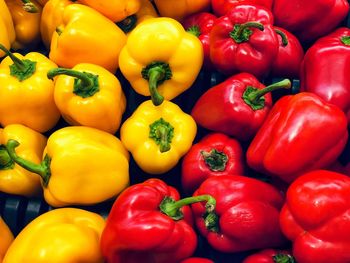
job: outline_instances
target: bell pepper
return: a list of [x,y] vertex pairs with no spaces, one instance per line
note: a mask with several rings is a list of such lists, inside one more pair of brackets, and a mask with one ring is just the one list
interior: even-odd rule
[[14,239],[14,237],[11,231],[1,217],[0,218],[0,234],[1,238],[0,243],[0,262],[3,262],[3,258],[6,253],[7,250],[13,241]]
[[161,16],[165,17],[169,17],[177,20],[181,22],[184,18],[190,15],[210,10],[210,0],[195,0],[197,1],[189,0],[154,0],[154,2]]
[[13,54],[0,44],[0,49],[7,53],[8,57],[2,60],[0,67],[0,122],[1,126],[5,127],[10,124],[22,124],[41,133],[49,130],[53,128],[60,118],[60,114],[55,104],[53,95],[54,83],[46,77],[47,71],[58,66],[56,64],[40,53],[34,52],[27,53],[25,56],[17,53]]
[[127,41],[120,54],[119,61],[120,69],[122,73],[129,82],[134,90],[138,93],[145,96],[151,96],[152,100],[155,105],[160,105],[164,99],[171,100],[190,87],[196,79],[203,62],[203,49],[200,41],[193,35],[185,31],[181,24],[173,19],[165,17],[149,18],[137,26],[129,35]]
[[210,41],[209,34],[213,26],[214,22],[217,18],[213,14],[206,12],[200,12],[202,13],[197,13],[189,16],[185,18],[182,24],[186,30],[187,31],[193,34],[198,37],[202,44],[204,53],[204,57],[203,66],[207,69],[213,69],[213,66],[210,60],[210,51],[209,47],[210,45]]
[[262,249],[268,247],[282,246],[286,241],[281,232],[279,225],[279,212],[283,204],[283,197],[281,193],[271,185],[262,181],[244,176],[236,175],[226,176],[210,177],[204,181],[196,191],[193,196],[211,195],[216,201],[216,207],[213,213],[206,212],[204,204],[196,203],[191,205],[195,220],[196,225],[201,235],[205,237],[211,247],[220,252],[231,253],[246,251],[254,249]]
[[[261,126],[272,106],[272,100],[270,92],[280,88],[291,88],[291,82],[286,79],[282,81],[266,87],[255,77],[251,74],[247,73],[239,73],[212,87],[202,94],[196,102],[191,112],[192,117],[195,119],[196,123],[205,128],[217,132],[221,132],[234,137],[240,140],[246,141],[251,139]],[[207,113],[210,108],[210,114]]]
[[38,4],[39,3],[43,8],[49,0],[37,0]]
[[242,263],[296,263],[295,259],[294,258],[289,251],[285,250],[269,249],[264,249],[262,250],[257,252],[245,258]]
[[33,162],[40,162],[42,157],[43,152],[46,145],[46,137],[39,133],[25,126],[18,124],[11,124],[0,130],[0,191],[6,193],[25,196],[29,197],[39,195],[41,192],[40,178],[37,174],[29,172],[13,162],[6,149],[6,144],[9,139],[13,139],[18,141],[21,144],[17,151],[18,155]]
[[31,0],[37,8],[37,11],[33,13],[25,11],[23,8],[23,4],[21,0],[6,0],[7,5],[11,13],[14,25],[16,37],[15,41],[11,45],[12,49],[16,50],[21,49],[34,49],[39,43],[41,39],[40,34],[40,23],[42,11],[42,7],[35,1]]
[[274,28],[278,36],[279,42],[279,49],[276,57],[272,65],[271,74],[272,76],[276,77],[299,78],[300,74],[301,66],[302,61],[304,57],[304,51],[298,39],[293,34],[282,28],[274,26]]
[[278,52],[279,47],[278,38],[273,26],[273,17],[271,11],[261,6],[253,5],[238,5],[225,15],[217,19],[214,24],[210,34],[210,58],[216,69],[226,75],[231,75],[240,72],[247,72],[252,74],[259,78],[266,77],[270,71],[272,65]]
[[114,22],[118,22],[136,13],[141,7],[141,1],[139,0],[79,0],[79,2],[92,8],[93,8],[103,15],[109,19]]
[[301,176],[292,183],[287,192],[286,201],[281,211],[280,218],[280,222],[281,228],[284,234],[293,244],[293,254],[297,263],[308,263],[317,262],[321,263],[336,262],[350,262],[350,237],[349,233],[350,211],[349,195],[350,187],[350,178],[346,175],[324,170],[314,170]]
[[32,221],[20,232],[11,245],[6,254],[3,263],[26,262],[60,262],[71,263],[75,262],[100,263],[104,262],[101,253],[99,245],[101,234],[105,225],[105,220],[99,215],[95,213],[76,208],[61,208],[49,211],[39,216]]
[[275,25],[279,26],[295,34],[301,42],[309,44],[318,38],[329,33],[337,27],[349,12],[349,2],[346,0],[317,0],[313,1],[295,0],[274,0],[273,9],[273,13],[275,20]]
[[179,263],[213,263],[215,262],[211,260],[206,258],[192,257],[193,258],[189,258],[182,261]]
[[230,10],[238,5],[250,4],[263,6],[269,9],[270,11],[272,8],[273,0],[212,0],[211,3],[213,11],[216,16],[223,16],[229,12]]
[[129,183],[129,175],[128,171],[129,165],[129,157],[128,153],[118,138],[108,133],[93,128],[82,126],[69,126],[57,130],[49,136],[44,152],[42,162],[39,164],[32,162],[17,155],[16,149],[19,145],[19,142],[15,140],[9,140],[6,145],[6,148],[13,161],[24,168],[32,172],[39,174],[42,180],[45,201],[50,205],[54,207],[60,207],[70,205],[89,205],[98,203],[114,197],[127,187]]
[[197,131],[196,123],[190,115],[183,112],[179,106],[169,101],[165,101],[159,106],[154,106],[151,100],[147,100],[137,107],[133,113],[122,125],[120,131],[121,140],[128,151],[130,151],[135,161],[140,168],[147,173],[152,174],[161,174],[166,172],[173,168],[179,161],[182,156],[186,154],[191,147]]
[[50,49],[49,58],[61,67],[71,68],[80,63],[88,63],[100,65],[115,74],[118,67],[118,60],[119,54],[126,41],[126,36],[122,30],[110,20],[92,8],[79,4],[71,4],[64,8],[62,20],[63,22],[56,30],[53,34]]
[[[7,49],[10,49],[11,45],[14,42],[15,38],[15,31],[11,14],[4,0],[0,0],[0,44],[4,45]],[[7,54],[1,50],[0,50],[0,57],[2,57]]]
[[114,75],[104,68],[97,65],[85,63],[81,63],[76,65],[73,69],[58,68],[50,70],[47,75],[52,80],[56,75],[55,82],[54,98],[57,106],[66,122],[71,125],[81,125],[96,128],[113,134],[117,132],[121,123],[121,119],[126,107],[126,99],[121,87],[119,80]]
[[52,37],[57,27],[59,27],[63,22],[63,15],[65,7],[74,3],[73,1],[69,0],[49,0],[45,5],[43,8],[40,23],[40,27],[41,37],[46,49],[50,49],[50,48]]
[[278,177],[288,183],[290,183],[303,173],[308,171],[327,167],[331,164],[338,158],[345,146],[348,138],[347,121],[345,114],[337,107],[326,102],[315,94],[307,92],[302,92],[295,95],[289,95],[281,97],[274,105],[262,126],[259,130],[249,146],[246,155],[248,165],[255,170],[269,175]]
[[183,190],[191,194],[196,190],[205,179],[212,176],[235,175],[235,174],[242,175],[244,171],[243,150],[239,142],[235,139],[221,133],[209,133],[198,142],[191,147],[182,160],[181,183]]
[[346,113],[350,111],[350,80],[348,76],[348,73],[350,69],[350,29],[343,27],[320,39],[311,46],[307,51],[304,58],[301,69],[300,84],[301,90],[311,92],[316,94],[328,102],[338,106],[340,108]]
[[191,225],[192,221],[192,215],[188,205],[194,202],[202,202],[206,201],[206,211],[211,212],[215,207],[215,200],[210,196],[206,195],[194,197],[190,197],[179,200],[179,195],[178,191],[161,180],[157,179],[149,179],[144,182],[130,186],[119,195],[113,205],[106,222],[106,226],[102,233],[101,242],[102,253],[108,263],[176,263],[191,256],[195,251],[197,244],[197,236]]

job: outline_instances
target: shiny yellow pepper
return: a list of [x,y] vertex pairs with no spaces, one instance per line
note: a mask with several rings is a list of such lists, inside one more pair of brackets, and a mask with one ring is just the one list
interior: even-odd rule
[[105,220],[99,215],[95,213],[76,208],[62,208],[52,210],[41,215],[29,223],[18,235],[12,243],[7,252],[2,263],[64,263],[75,263],[79,262],[92,263],[102,263],[104,262],[100,249],[100,237],[105,225]]
[[42,156],[46,143],[46,137],[39,133],[25,126],[18,124],[11,124],[0,130],[0,192],[25,196],[29,197],[41,194],[41,189],[40,177],[36,174],[29,172],[13,162],[6,149],[5,145],[10,138],[18,141],[20,145],[17,149],[17,154],[21,157],[36,163],[41,161]]
[[105,68],[114,74],[118,67],[118,59],[120,52],[126,41],[126,35],[121,29],[110,20],[92,8],[79,4],[73,4],[68,6],[64,9],[63,16],[63,23],[57,28],[52,37],[51,46],[49,55],[50,59],[61,67],[71,68],[80,63],[90,63],[99,65]]
[[32,0],[33,4],[37,7],[36,12],[28,12],[23,9],[23,4],[21,0],[6,0],[7,5],[11,13],[15,29],[16,37],[15,41],[13,42],[11,46],[13,50],[22,49],[31,49],[35,48],[40,41],[40,21],[42,12],[42,8],[36,1]]
[[[8,49],[9,49],[12,43],[14,42],[15,38],[15,32],[11,14],[4,0],[0,0],[0,43]],[[0,51],[0,57],[3,57],[6,53],[1,50]]]
[[44,193],[44,197],[47,203],[54,207],[59,207],[71,205],[90,205],[105,201],[116,196],[129,185],[129,154],[118,138],[108,133],[93,128],[82,126],[69,126],[57,130],[49,136],[42,161],[39,165],[17,156],[15,148],[20,144],[15,140],[9,140],[6,145],[7,150],[12,159],[18,164],[24,168],[38,174],[42,177],[42,184]]
[[120,133],[121,135],[121,140],[125,146],[131,153],[135,161],[140,168],[147,173],[152,174],[161,174],[166,172],[173,168],[178,162],[181,157],[189,150],[196,135],[197,127],[193,118],[189,115],[182,111],[180,107],[173,103],[166,100],[159,106],[155,106],[150,99],[142,103],[126,121],[122,125]]
[[47,71],[58,66],[42,54],[35,52],[31,52],[23,56],[18,53],[12,54],[1,45],[0,48],[9,55],[1,61],[0,68],[0,124],[4,127],[10,124],[22,124],[41,133],[52,129],[57,123],[60,117],[60,113],[55,104],[53,95],[54,89],[54,85],[53,81],[47,78]]
[[14,239],[14,237],[12,233],[6,224],[0,216],[0,262],[3,262],[3,258],[6,253],[6,252],[13,241]]
[[84,63],[76,65],[73,69],[58,68],[48,71],[48,78],[52,79],[56,76],[55,80],[54,99],[57,106],[60,111],[63,118],[71,125],[81,125],[96,128],[108,132],[112,134],[116,133],[119,128],[124,111],[126,107],[126,99],[121,87],[119,80],[114,75],[104,68],[93,64]]
[[152,100],[155,105],[160,105],[164,99],[171,100],[190,87],[197,77],[203,62],[203,49],[200,40],[193,35],[185,31],[181,24],[174,19],[162,17],[148,19],[139,24],[136,28],[131,31],[128,37],[127,42],[120,54],[119,59],[120,70],[136,92],[145,96],[151,96]]

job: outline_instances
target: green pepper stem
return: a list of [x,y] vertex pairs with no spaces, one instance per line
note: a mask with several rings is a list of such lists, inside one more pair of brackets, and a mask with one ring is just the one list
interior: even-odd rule
[[50,160],[48,156],[46,155],[44,159],[40,164],[36,164],[20,157],[16,154],[15,149],[17,147],[20,145],[18,141],[11,139],[7,141],[6,148],[8,153],[12,160],[25,169],[29,171],[37,174],[41,176],[45,185],[47,185],[49,180],[50,174]]
[[38,13],[39,10],[36,5],[29,0],[21,0],[23,3],[23,8],[26,12],[33,13]]
[[9,56],[18,70],[23,71],[27,70],[26,69],[25,65],[23,61],[17,57],[4,46],[1,43],[0,45],[0,50],[2,50],[5,54]]
[[195,25],[194,25],[190,27],[186,30],[186,31],[191,34],[197,37],[199,37],[201,34],[199,26]]
[[213,171],[224,171],[226,167],[226,163],[228,162],[228,158],[226,154],[224,152],[216,150],[217,149],[213,149],[209,152],[203,151],[200,152],[206,164],[212,172]]
[[149,138],[153,139],[157,145],[159,145],[161,153],[169,151],[171,148],[171,142],[174,135],[174,128],[171,124],[167,122],[162,118],[159,119],[151,124],[150,125],[150,129]]
[[279,35],[281,36],[283,48],[284,47],[288,45],[288,39],[286,35],[283,31],[280,30],[275,28],[275,32]]
[[127,17],[123,20],[119,22],[116,23],[119,28],[125,33],[129,33],[133,28],[135,28],[137,21],[137,17],[134,13],[133,15]]
[[240,24],[240,26],[237,33],[238,36],[241,36],[243,32],[246,28],[256,28],[260,30],[261,31],[265,30],[264,29],[264,27],[261,23],[257,22],[252,21],[248,22],[247,22],[243,24]]
[[242,24],[238,24],[234,25],[234,27],[233,31],[229,34],[232,39],[237,43],[240,43],[248,41],[253,32],[249,29],[252,28],[256,28],[263,32],[264,28],[263,24],[254,21],[250,21]]
[[278,89],[283,89],[281,88],[287,89],[291,88],[291,82],[289,79],[285,79],[281,81],[280,82],[274,83],[262,89],[257,89],[254,91],[248,94],[247,98],[248,98],[251,103],[253,103],[257,102],[259,98],[267,94],[268,93]]
[[0,170],[4,170],[8,169],[13,168],[14,164],[14,162],[11,158],[4,145],[0,145]]
[[61,75],[66,75],[79,79],[80,81],[81,88],[86,89],[88,89],[93,86],[93,80],[92,80],[88,77],[86,73],[70,69],[64,68],[53,68],[55,69],[50,69],[47,74],[48,79],[52,79],[56,76]]
[[341,37],[341,42],[345,45],[350,46],[350,36],[345,36]]
[[163,77],[164,73],[163,69],[159,67],[155,67],[149,70],[149,88],[151,96],[152,101],[155,106],[157,106],[161,105],[164,100],[164,97],[159,93],[157,89],[158,85],[158,81]]
[[273,256],[273,258],[274,262],[277,263],[295,263],[295,261],[294,257],[288,254],[279,253]]

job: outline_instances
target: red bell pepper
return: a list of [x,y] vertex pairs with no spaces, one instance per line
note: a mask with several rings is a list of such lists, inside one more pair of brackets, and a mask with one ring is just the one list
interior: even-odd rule
[[310,1],[304,0],[274,0],[273,7],[273,14],[275,18],[275,25],[279,26],[295,34],[302,43],[310,43],[320,37],[329,33],[337,27],[349,12],[349,4],[348,0],[314,0]]
[[212,131],[221,132],[234,137],[240,140],[248,140],[252,138],[260,127],[272,106],[272,99],[269,92],[279,88],[290,88],[291,84],[289,80],[285,80],[266,87],[255,77],[248,73],[240,73],[229,78],[223,82],[211,88],[201,95],[192,109],[191,115],[199,125]]
[[211,177],[204,181],[194,194],[193,196],[210,194],[217,201],[214,213],[207,213],[205,207],[202,203],[198,203],[191,205],[197,227],[200,233],[205,236],[209,244],[215,249],[221,252],[226,252],[230,253],[283,245],[286,241],[281,232],[279,225],[279,212],[283,204],[283,197],[281,193],[271,185],[262,181],[252,178],[237,175],[227,176]]
[[182,186],[185,192],[192,194],[200,185],[204,180],[211,176],[235,175],[242,175],[244,171],[243,151],[239,142],[235,139],[221,133],[210,133],[199,141],[197,144],[194,144],[184,157],[182,163],[182,172],[181,176]]
[[293,243],[293,255],[298,263],[341,263],[350,262],[350,201],[349,197],[350,189],[350,177],[341,174],[324,170],[316,170],[302,175],[291,184],[287,192],[286,201],[282,209],[280,216],[280,224],[283,232]]
[[249,146],[246,155],[248,165],[252,168],[263,173],[279,177],[286,182],[290,183],[303,173],[312,170],[326,167],[333,163],[341,153],[346,144],[348,136],[346,116],[338,107],[328,103],[313,93],[303,92],[295,95],[288,95],[281,98],[274,105],[262,126],[259,130]]
[[343,27],[316,41],[307,51],[304,58],[301,69],[300,84],[302,90],[311,92],[316,94],[328,102],[338,106],[346,113],[350,110],[350,37],[350,29]]
[[279,36],[279,50],[276,58],[272,65],[271,75],[275,77],[300,78],[299,77],[301,65],[304,55],[304,51],[299,41],[296,36],[284,29],[279,27],[274,27],[276,32]]
[[182,23],[185,29],[189,32],[193,34],[198,37],[202,44],[204,53],[204,60],[203,64],[204,68],[208,69],[212,69],[214,67],[213,66],[210,60],[209,38],[209,34],[213,26],[214,22],[217,18],[216,16],[210,13],[206,12],[200,12],[202,13],[198,13],[191,15],[184,19]]
[[295,259],[294,258],[289,251],[284,250],[270,249],[264,249],[245,258],[242,263],[295,263]]
[[245,4],[260,5],[265,7],[269,9],[271,11],[272,7],[273,0],[213,0],[211,1],[213,12],[218,16],[222,16],[229,12],[232,8],[238,5]]
[[208,200],[207,204],[208,212],[211,212],[215,207],[215,200],[208,195],[195,198],[190,197],[178,201],[179,195],[175,188],[169,186],[164,182],[158,179],[149,179],[142,183],[133,185],[129,187],[120,194],[114,203],[107,220],[106,225],[101,237],[101,245],[102,253],[108,263],[176,263],[191,256],[195,251],[197,243],[197,237],[190,223],[193,221],[190,209],[187,205],[196,202]]
[[239,5],[231,9],[231,11],[224,16],[220,17],[216,20],[210,33],[210,58],[216,69],[226,75],[231,75],[240,72],[247,72],[252,74],[259,78],[264,77],[269,73],[273,62],[277,54],[279,47],[277,35],[273,27],[273,17],[271,12],[267,9],[261,6],[249,5]]
[[182,261],[179,263],[214,263],[214,261],[204,258],[194,257],[193,258],[189,258]]

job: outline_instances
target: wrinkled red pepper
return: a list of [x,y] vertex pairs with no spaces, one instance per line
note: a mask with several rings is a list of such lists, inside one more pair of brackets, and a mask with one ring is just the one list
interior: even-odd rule
[[229,12],[232,8],[238,5],[244,4],[248,4],[264,6],[270,10],[272,9],[272,6],[273,0],[212,0],[211,3],[213,11],[217,16],[222,16]]
[[248,165],[252,168],[263,173],[279,177],[286,182],[290,183],[303,173],[308,171],[327,167],[335,161],[341,153],[346,144],[348,136],[346,116],[338,107],[328,103],[313,93],[306,92],[302,92],[295,95],[288,95],[281,98],[274,105],[262,126],[259,130],[249,146],[246,155]]
[[221,132],[234,137],[240,140],[248,140],[252,138],[260,127],[265,119],[272,105],[272,99],[269,92],[275,89],[282,88],[290,88],[291,84],[289,80],[285,80],[266,87],[255,77],[248,73],[241,73],[228,78],[223,82],[211,88],[201,95],[192,109],[191,115],[200,126],[213,131]]
[[304,50],[296,36],[284,29],[279,27],[273,27],[278,35],[279,43],[279,50],[276,58],[272,65],[271,75],[275,77],[294,78],[299,78],[300,71],[301,65],[304,55]]
[[350,177],[341,174],[324,170],[315,170],[301,176],[292,183],[287,192],[286,201],[280,215],[280,222],[283,233],[293,242],[293,255],[298,263],[341,263],[350,262],[350,201],[349,197],[350,189]]
[[179,263],[214,263],[214,261],[204,258],[194,257],[193,258],[189,258],[182,261]]
[[226,252],[231,253],[284,245],[285,239],[280,231],[279,222],[279,211],[283,204],[283,198],[280,192],[271,185],[267,183],[248,177],[236,175],[228,176],[211,177],[204,181],[193,196],[208,194],[215,198],[217,203],[214,213],[206,213],[204,204],[198,203],[191,205],[193,211],[197,228],[202,235],[206,237],[210,246],[221,252]]
[[217,18],[216,16],[210,13],[206,12],[200,12],[202,13],[198,13],[191,15],[184,19],[182,23],[185,29],[189,32],[193,34],[198,37],[202,44],[204,53],[204,59],[203,64],[204,68],[208,69],[212,69],[214,67],[213,66],[210,60],[209,38],[209,34],[213,26],[214,22]]
[[302,64],[300,82],[301,90],[308,91],[316,94],[328,102],[338,106],[346,113],[350,111],[350,29],[348,28],[342,27],[330,34],[317,40],[307,51]]
[[206,206],[209,212],[215,208],[215,200],[211,197],[207,195],[192,199],[192,197],[183,199],[178,202],[179,194],[175,189],[159,179],[149,179],[142,183],[133,185],[129,187],[120,194],[114,203],[107,219],[106,226],[101,237],[101,245],[102,253],[108,263],[176,263],[191,256],[195,251],[197,243],[197,237],[191,225],[193,219],[190,209],[187,205],[195,202],[204,201],[208,201]]
[[224,16],[220,17],[216,20],[210,33],[210,58],[216,69],[222,73],[227,75],[231,75],[240,72],[247,72],[252,74],[259,78],[264,77],[269,73],[273,62],[277,54],[279,46],[277,35],[273,27],[273,17],[271,12],[267,9],[261,6],[249,5],[239,5],[231,9],[231,11]]
[[244,259],[242,263],[295,263],[295,259],[294,258],[289,251],[285,250],[269,249],[265,249],[251,255]]
[[309,43],[329,33],[337,27],[349,12],[349,2],[346,0],[314,0],[310,1],[304,0],[274,0],[273,7],[273,14],[275,18],[275,25],[279,26],[295,34],[302,43]]
[[221,133],[210,133],[199,141],[198,143],[194,144],[184,157],[182,163],[181,184],[185,192],[192,194],[200,185],[204,180],[211,176],[236,175],[242,175],[244,171],[243,151],[239,142],[235,139]]

